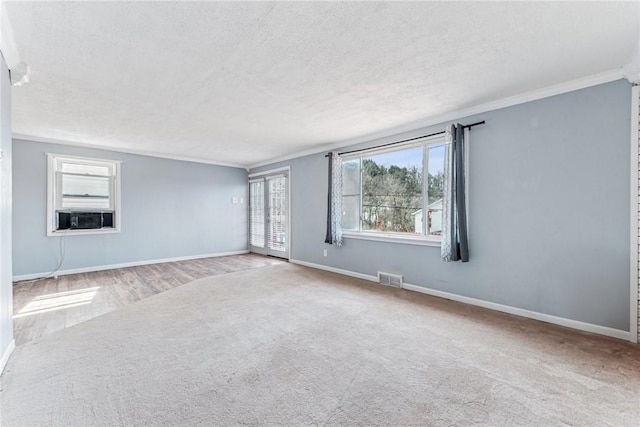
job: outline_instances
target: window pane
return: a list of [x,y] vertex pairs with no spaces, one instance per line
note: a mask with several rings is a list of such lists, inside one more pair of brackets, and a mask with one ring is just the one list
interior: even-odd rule
[[360,199],[359,195],[352,195],[350,196],[343,196],[342,201],[342,205],[343,211],[341,223],[343,230],[359,230],[359,203]]
[[264,200],[264,182],[252,182],[250,186],[250,245],[262,248],[265,246],[265,217],[264,213],[265,209]]
[[345,230],[359,230],[360,188],[360,159],[347,160],[342,162],[342,228]]
[[370,156],[362,158],[362,226],[363,230],[417,234],[422,234],[422,226],[416,228],[416,216],[422,212],[423,201],[422,190],[422,177],[423,147],[414,147]]
[[85,174],[94,175],[107,176],[111,175],[109,166],[86,164],[69,163],[63,162],[60,167],[59,170],[66,173]]
[[427,219],[427,235],[436,236],[441,235],[442,229],[442,218],[444,178],[444,160],[446,151],[446,147],[443,142],[442,144],[435,144],[427,146],[428,152],[428,193],[427,208],[428,212]]
[[286,251],[287,210],[287,200],[286,177],[268,178],[270,203],[269,201],[268,245],[269,249],[280,251]]
[[74,209],[78,208],[87,209],[111,209],[110,202],[108,198],[89,198],[67,197],[63,197],[61,204],[62,204],[61,209]]
[[360,162],[358,158],[353,160],[342,161],[342,183],[343,187],[342,189],[343,195],[360,195]]
[[101,197],[108,198],[110,194],[110,177],[101,177],[83,176],[62,174],[62,196],[69,196]]
[[360,230],[360,159],[342,161],[342,230]]

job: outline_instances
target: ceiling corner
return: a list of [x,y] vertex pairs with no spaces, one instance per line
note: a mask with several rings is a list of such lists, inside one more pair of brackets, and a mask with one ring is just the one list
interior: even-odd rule
[[623,68],[623,73],[625,78],[631,83],[640,84],[640,37],[628,63]]
[[8,18],[5,8],[6,1],[0,0],[0,50],[6,62],[9,69],[11,69],[21,63],[14,37],[14,33]]

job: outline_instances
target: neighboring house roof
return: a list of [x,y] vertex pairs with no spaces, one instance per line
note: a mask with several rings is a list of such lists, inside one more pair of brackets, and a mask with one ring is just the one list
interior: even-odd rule
[[[434,202],[426,207],[430,210],[442,210],[443,206],[443,199],[438,199],[438,200]],[[412,213],[413,216],[417,215],[422,213],[422,209],[420,209]]]
[[429,205],[428,204],[428,209],[436,210],[437,209],[442,209],[443,207],[443,199],[439,199]]

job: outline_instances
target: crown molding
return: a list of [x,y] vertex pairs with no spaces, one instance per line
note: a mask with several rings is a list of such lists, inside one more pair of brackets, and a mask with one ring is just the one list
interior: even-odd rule
[[593,86],[627,78],[624,69],[620,68],[588,76],[562,83],[489,102],[466,108],[436,115],[396,127],[354,138],[326,144],[310,149],[284,156],[252,164],[247,168],[252,169],[296,158],[365,143],[373,143],[380,139],[420,130],[427,127],[472,116],[553,96],[574,91]]
[[248,170],[246,165],[222,162],[192,157],[158,153],[149,151],[139,150],[135,150],[99,145],[76,142],[72,141],[49,138],[17,133],[13,133],[12,138],[18,140],[46,143],[77,147],[81,148],[92,149],[130,154],[167,159],[172,160],[192,162],[220,166],[238,168]]

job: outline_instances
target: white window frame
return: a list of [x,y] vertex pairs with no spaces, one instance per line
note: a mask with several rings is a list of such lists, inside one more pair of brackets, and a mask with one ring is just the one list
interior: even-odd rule
[[[121,160],[85,157],[52,153],[47,153],[47,237],[64,236],[120,233],[121,227]],[[68,160],[82,164],[95,165],[108,165],[113,171],[113,181],[110,198],[113,204],[113,208],[107,209],[83,209],[88,212],[95,211],[113,211],[115,216],[113,227],[96,229],[78,229],[56,230],[56,213],[58,193],[57,164],[61,160]]]
[[[441,247],[441,236],[436,236],[416,235],[416,236],[387,232],[366,231],[361,230],[343,230],[343,237],[353,239],[396,243],[425,246]],[[356,159],[372,155],[401,150],[409,148],[437,144],[444,142],[444,135],[436,135],[419,139],[406,144],[399,144],[393,147],[377,148],[373,148],[342,156],[344,161]],[[469,150],[467,145],[465,151],[465,190],[468,200],[469,196]],[[427,150],[423,150],[423,171],[426,170],[426,162],[428,158]],[[465,129],[465,143],[468,144],[469,138],[469,134],[468,129]],[[360,216],[362,215],[362,187],[360,191]],[[428,184],[426,180],[423,181],[423,196]],[[468,207],[469,203],[466,204],[467,218],[469,213]],[[362,226],[362,218],[359,219],[360,229]],[[362,186],[362,178],[359,184]],[[426,206],[422,206],[424,211]]]

